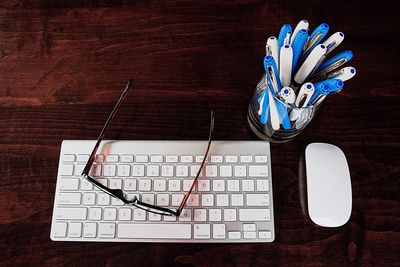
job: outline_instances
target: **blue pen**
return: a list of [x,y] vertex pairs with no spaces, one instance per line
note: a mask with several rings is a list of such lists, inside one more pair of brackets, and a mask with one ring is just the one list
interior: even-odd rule
[[273,57],[271,56],[266,56],[264,59],[264,67],[266,72],[267,84],[272,90],[273,93],[278,94],[280,91],[282,87],[281,80],[280,82],[278,69]]
[[307,45],[306,52],[312,51],[322,40],[325,37],[329,30],[329,26],[327,23],[323,23],[319,25],[311,34]]
[[342,80],[338,79],[327,79],[329,80],[322,81],[319,83],[324,83],[328,84],[330,92],[331,93],[336,93],[342,90],[343,86],[344,86],[344,82]]
[[349,50],[347,50],[332,57],[328,59],[320,65],[315,73],[315,75],[312,75],[312,80],[320,80],[324,78],[327,74],[351,60],[353,56],[353,53]]
[[309,102],[311,105],[315,105],[320,103],[330,92],[330,87],[328,83],[323,82],[319,82],[314,85],[314,87],[315,87],[313,95],[311,97]]
[[291,127],[290,122],[289,115],[286,108],[284,104],[278,100],[276,100],[275,103],[276,103],[276,107],[278,112],[280,121],[284,129],[290,129]]
[[264,125],[268,122],[268,119],[270,116],[269,98],[267,90],[269,90],[267,87],[265,91],[264,90],[262,101],[263,99],[262,111],[260,121],[261,124]]
[[291,43],[290,42],[290,40],[292,31],[292,27],[288,24],[284,24],[281,29],[278,38],[278,55],[280,52],[280,50],[283,45]]
[[302,29],[294,37],[292,48],[293,50],[292,72],[293,73],[295,72],[296,66],[303,52],[308,36],[308,34],[306,30]]

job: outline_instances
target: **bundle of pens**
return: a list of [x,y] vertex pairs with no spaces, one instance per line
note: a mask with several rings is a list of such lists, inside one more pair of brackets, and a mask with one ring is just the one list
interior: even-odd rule
[[293,31],[291,25],[285,24],[281,29],[278,38],[273,36],[268,39],[266,45],[266,56],[264,60],[265,76],[261,82],[262,86],[261,93],[257,95],[259,105],[258,112],[260,123],[265,126],[269,122],[273,130],[285,129],[291,129],[301,118],[301,109],[309,107],[318,107],[327,96],[342,90],[344,82],[354,77],[356,70],[352,67],[346,67],[339,69],[342,65],[351,60],[353,55],[351,51],[345,51],[324,60],[344,39],[344,33],[336,32],[324,41],[323,40],[327,34],[330,27],[325,23],[319,25],[309,36],[308,31],[309,23],[305,20],[301,20]]

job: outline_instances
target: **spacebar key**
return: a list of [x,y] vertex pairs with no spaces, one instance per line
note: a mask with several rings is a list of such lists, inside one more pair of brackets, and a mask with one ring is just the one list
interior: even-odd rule
[[191,239],[191,224],[124,224],[120,223],[118,227],[118,238],[133,238],[144,239]]

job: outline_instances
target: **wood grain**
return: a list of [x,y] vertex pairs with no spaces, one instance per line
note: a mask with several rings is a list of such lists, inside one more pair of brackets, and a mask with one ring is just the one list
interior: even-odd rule
[[[0,265],[71,266],[101,265],[118,266],[194,265],[199,266],[271,266],[400,266],[400,260],[400,138],[400,96],[398,3],[386,1],[283,1],[114,1],[29,1],[3,0],[0,4],[0,148],[0,252]],[[129,94],[108,135],[109,139],[206,139],[209,113],[212,108],[216,111],[215,139],[240,140],[256,139],[246,125],[247,107],[254,88],[263,71],[262,60],[266,37],[277,34],[282,23],[294,25],[305,17],[313,26],[326,21],[333,31],[344,31],[346,38],[340,49],[351,49],[355,56],[351,64],[357,68],[357,76],[346,84],[343,92],[328,99],[311,124],[291,143],[272,146],[273,181],[277,239],[273,244],[129,244],[51,242],[49,236],[60,144],[63,139],[94,139],[128,78],[134,78],[135,87]],[[326,229],[313,225],[303,212],[301,196],[303,185],[299,176],[299,162],[307,144],[316,141],[337,144],[346,153],[351,170],[353,190],[353,211],[349,223],[337,229]]]

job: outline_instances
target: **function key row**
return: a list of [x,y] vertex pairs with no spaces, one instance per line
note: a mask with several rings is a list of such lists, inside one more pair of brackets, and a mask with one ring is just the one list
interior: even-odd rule
[[[186,163],[201,163],[203,159],[203,156],[181,155],[182,156],[174,155],[149,155],[138,155],[124,154],[120,155],[116,154],[110,154],[106,155],[102,154],[97,154],[95,158],[95,162],[100,163],[106,162],[109,163],[115,163],[119,162],[126,163],[130,163],[134,162],[139,163],[146,163],[150,162],[155,163],[179,163],[177,162]],[[255,155],[257,156],[245,155],[242,156],[230,155],[223,156],[219,155],[211,155],[208,160],[212,163],[239,163],[237,162],[246,163],[267,163],[268,159],[266,155]],[[63,162],[79,162],[86,163],[89,159],[90,155],[86,154],[65,154],[61,157]]]

